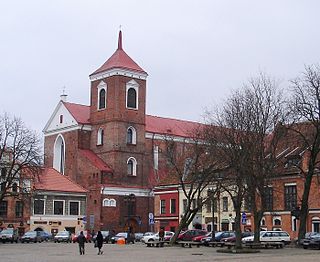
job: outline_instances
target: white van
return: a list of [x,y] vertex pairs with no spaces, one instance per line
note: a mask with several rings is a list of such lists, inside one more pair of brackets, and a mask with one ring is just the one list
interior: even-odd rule
[[[289,244],[291,241],[290,236],[287,232],[283,231],[261,231],[260,234],[260,241],[263,242],[282,242],[286,244]],[[254,238],[254,236],[250,236],[248,237],[242,238],[242,243],[246,243],[253,242]]]

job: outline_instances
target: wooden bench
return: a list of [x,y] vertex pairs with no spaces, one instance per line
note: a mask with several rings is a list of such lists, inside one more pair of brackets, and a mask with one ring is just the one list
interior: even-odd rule
[[222,246],[224,243],[213,241],[209,241],[211,242],[206,242],[205,245],[208,246],[216,247],[217,246]]
[[168,241],[150,241],[146,243],[147,247],[163,247],[164,245],[164,243],[168,243]]
[[176,242],[182,247],[187,247],[192,248],[192,246],[197,246],[199,248],[201,244],[202,246],[201,242],[184,241],[178,241],[180,242]]
[[235,243],[233,242],[227,242],[223,243],[223,246],[225,246],[229,249],[232,249],[230,248],[235,247]]
[[284,243],[282,242],[273,242],[269,241],[269,242],[264,241],[264,242],[257,243],[251,242],[245,244],[246,247],[249,247],[255,249],[263,248],[276,247],[278,250],[278,248],[282,248],[284,247]]

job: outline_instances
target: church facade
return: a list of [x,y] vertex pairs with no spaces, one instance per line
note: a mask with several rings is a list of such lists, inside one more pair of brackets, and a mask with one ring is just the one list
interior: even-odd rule
[[125,53],[122,47],[122,34],[120,30],[117,50],[103,65],[90,75],[90,105],[83,105],[67,102],[66,95],[62,95],[60,100],[44,129],[45,143],[45,166],[54,168],[88,190],[86,216],[87,228],[97,230],[110,230],[121,231],[125,230],[130,226],[136,232],[144,232],[152,229],[153,222],[149,220],[154,212],[154,198],[153,189],[157,182],[157,176],[161,173],[159,166],[160,157],[158,151],[162,136],[167,134],[178,137],[187,136],[181,131],[196,125],[196,123],[146,115],[146,89],[147,73]]

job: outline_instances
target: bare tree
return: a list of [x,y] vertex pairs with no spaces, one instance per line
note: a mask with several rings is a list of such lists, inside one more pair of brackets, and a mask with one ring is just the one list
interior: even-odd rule
[[300,241],[304,237],[306,230],[306,226],[309,209],[308,202],[312,180],[317,170],[319,170],[320,135],[320,65],[310,65],[305,67],[305,70],[300,77],[298,77],[292,81],[292,85],[293,97],[289,104],[292,113],[291,118],[292,122],[289,128],[300,136],[307,150],[308,156],[308,169],[299,168],[304,180],[304,185],[301,203],[300,220],[299,235],[298,237]]
[[[175,243],[179,234],[183,228],[186,228],[193,220],[197,213],[201,210],[203,206],[217,189],[215,180],[218,175],[224,168],[218,158],[214,158],[209,145],[205,142],[203,134],[203,129],[199,127],[199,130],[194,130],[193,134],[182,142],[178,143],[174,141],[172,137],[166,137],[165,141],[167,150],[161,154],[164,154],[169,166],[168,173],[171,178],[174,177],[178,183],[185,197],[184,213],[183,213],[178,227],[174,235],[171,239],[171,244]],[[208,187],[212,189],[212,194],[206,194]],[[175,152],[171,151],[175,148]]]
[[236,247],[241,248],[241,229],[240,225],[241,217],[241,211],[244,198],[251,199],[250,207],[254,217],[254,223],[255,241],[259,241],[260,225],[261,220],[266,207],[266,189],[275,171],[275,153],[281,132],[281,128],[274,129],[283,119],[284,116],[282,95],[277,86],[276,82],[266,75],[261,73],[258,77],[251,79],[248,84],[241,89],[234,92],[224,105],[222,109],[214,114],[213,123],[221,127],[222,132],[217,136],[214,143],[219,143],[219,138],[225,144],[220,147],[221,154],[224,154],[232,171],[228,176],[230,185],[225,190],[229,193],[232,198],[236,213],[235,226],[237,239],[236,240]]
[[28,129],[20,118],[10,118],[7,113],[3,115],[0,118],[0,161],[1,175],[0,179],[1,183],[0,201],[9,196],[22,197],[27,194],[30,194],[31,190],[31,181],[35,176],[39,174],[42,161],[42,157],[40,144],[40,140],[36,133]]

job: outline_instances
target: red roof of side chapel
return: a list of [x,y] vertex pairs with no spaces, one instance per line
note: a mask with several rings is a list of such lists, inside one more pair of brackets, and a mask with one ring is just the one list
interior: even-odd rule
[[85,149],[81,149],[80,152],[80,154],[88,160],[89,160],[91,164],[97,168],[102,171],[109,172],[113,172],[113,170],[100,158],[96,155],[93,151]]
[[83,194],[87,193],[87,190],[82,187],[71,180],[66,176],[63,175],[53,168],[44,168],[40,175],[39,174],[38,180],[35,184],[35,190],[54,191],[72,193],[83,193]]
[[[155,116],[146,115],[146,132],[154,133],[159,134],[164,134],[177,136],[184,137],[191,137],[194,132],[205,125],[200,123],[195,122],[175,119]],[[66,102],[63,103],[71,114],[79,124],[90,124],[90,106],[83,105]]]
[[119,68],[131,70],[142,73],[146,73],[134,60],[129,57],[122,47],[122,33],[120,29],[119,34],[118,43],[118,47],[117,49],[111,57],[99,68],[94,72],[90,75],[92,75],[106,71],[115,68]]

